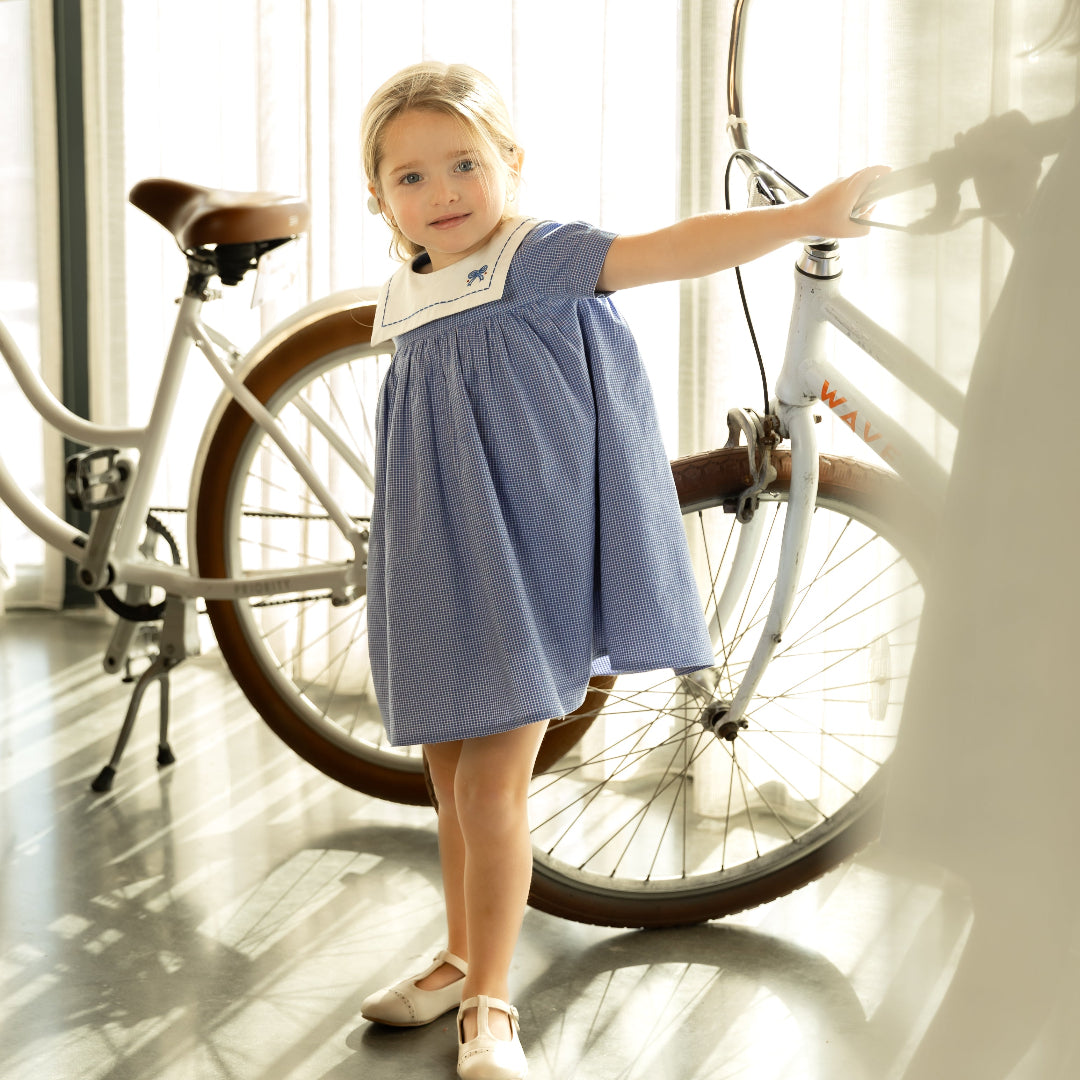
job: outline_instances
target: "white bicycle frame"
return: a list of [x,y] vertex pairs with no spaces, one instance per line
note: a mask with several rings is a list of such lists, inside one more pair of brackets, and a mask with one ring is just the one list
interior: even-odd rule
[[[839,261],[835,248],[807,245],[796,263],[795,292],[784,362],[776,387],[780,434],[791,441],[791,481],[776,582],[762,634],[736,694],[724,714],[724,721],[739,723],[781,641],[795,600],[818,490],[818,446],[814,410],[820,403],[935,505],[944,502],[948,474],[886,409],[869,399],[826,355],[826,329],[830,325],[848,338],[870,358],[901,381],[954,426],[959,426],[964,395],[903,343],[843,297],[839,284]],[[758,515],[740,530],[732,572],[718,604],[714,627],[723,626],[745,585],[748,571],[762,545],[762,529],[754,527]]]
[[[91,422],[72,413],[56,397],[22,355],[6,328],[0,322],[0,350],[24,394],[45,422],[69,438],[92,447],[117,447],[131,476],[116,534],[107,538],[97,566],[91,565],[89,539],[23,489],[0,460],[0,498],[31,531],[87,571],[83,582],[91,588],[124,585],[156,586],[177,597],[222,600],[292,591],[327,589],[342,598],[364,592],[366,538],[274,417],[244,385],[245,374],[285,336],[318,317],[358,305],[359,293],[351,291],[326,298],[297,313],[270,332],[244,357],[232,365],[215,346],[238,358],[240,352],[223,336],[201,321],[202,297],[183,296],[148,420],[144,427],[114,427]],[[273,439],[352,547],[354,558],[347,566],[278,568],[267,572],[250,572],[239,578],[203,578],[182,566],[170,566],[144,558],[139,550],[157,471],[163,455],[185,367],[193,344],[206,357],[224,385],[225,391],[209,415],[206,437],[192,477],[193,489],[208,438],[229,401],[236,400]],[[369,484],[370,471],[319,417],[321,431]]]

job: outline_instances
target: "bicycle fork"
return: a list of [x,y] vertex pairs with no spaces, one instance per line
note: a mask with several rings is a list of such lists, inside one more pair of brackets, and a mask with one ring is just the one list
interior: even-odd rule
[[[749,566],[754,564],[763,544],[761,528],[753,529],[757,495],[774,477],[767,456],[768,446],[774,444],[777,436],[791,439],[791,470],[788,501],[783,527],[778,567],[770,605],[759,640],[732,701],[718,700],[714,690],[720,679],[717,667],[685,678],[686,688],[700,698],[703,690],[711,700],[704,723],[717,735],[732,741],[748,726],[744,714],[780,644],[792,613],[806,555],[818,490],[819,463],[813,406],[817,399],[804,392],[796,374],[799,362],[824,355],[825,322],[815,317],[812,301],[799,288],[792,314],[784,363],[777,386],[776,419],[766,439],[759,418],[729,415],[730,445],[736,445],[739,427],[746,433],[753,484],[739,501],[738,513],[741,526],[731,581],[727,582],[710,631],[714,641],[722,643],[722,631],[729,607],[745,586]],[[819,249],[805,249],[819,267],[812,276],[834,276],[839,273],[834,244]]]
[[[791,468],[790,489],[782,533],[778,569],[769,610],[752,657],[730,702],[713,701],[707,724],[718,736],[733,739],[746,725],[745,714],[767,668],[781,643],[794,606],[806,554],[818,489],[819,467],[814,415],[809,403],[795,406],[779,405],[778,412],[782,431],[791,438]],[[708,628],[715,643],[723,643],[723,627],[747,583],[749,568],[755,564],[764,542],[761,515],[756,514],[741,525],[732,570]],[[688,690],[700,698],[705,690],[712,699],[720,677],[720,668],[713,668],[684,677]]]

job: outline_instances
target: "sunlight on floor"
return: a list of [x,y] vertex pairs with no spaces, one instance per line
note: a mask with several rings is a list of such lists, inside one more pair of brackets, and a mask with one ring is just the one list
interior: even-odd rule
[[[178,669],[171,688],[177,765],[161,770],[155,763],[157,694],[149,694],[111,794],[93,795],[88,784],[111,750],[130,688],[101,673],[98,657],[109,627],[90,616],[10,615],[0,622],[0,666],[6,685],[0,708],[0,828],[6,859],[0,891],[0,1073],[8,1080],[79,1076],[80,1080],[308,1080],[312,1077],[454,1075],[453,1015],[417,1032],[380,1029],[359,1019],[359,1001],[439,945],[443,931],[433,813],[427,808],[398,807],[340,788],[301,762],[258,721],[213,652]],[[940,876],[900,874],[871,854],[790,897],[722,922],[646,933],[587,927],[529,910],[512,979],[534,1077],[816,1080],[841,1076],[880,1080],[908,1053],[948,975],[967,928],[964,904]]]

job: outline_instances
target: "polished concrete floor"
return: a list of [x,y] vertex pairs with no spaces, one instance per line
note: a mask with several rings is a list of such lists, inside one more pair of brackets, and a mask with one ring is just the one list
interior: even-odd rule
[[[247,1080],[454,1077],[453,1014],[420,1031],[384,1030],[359,1018],[359,1001],[441,943],[442,928],[434,815],[429,809],[397,807],[344,789],[295,758],[256,718],[212,650],[176,670],[172,684],[174,766],[160,769],[155,762],[157,691],[150,690],[113,791],[94,795],[88,785],[110,753],[131,687],[103,674],[99,660],[109,624],[96,614],[9,613],[0,618],[0,773],[0,1075],[6,1080]],[[949,982],[969,921],[963,897],[930,868],[900,866],[872,852],[792,896],[723,922],[676,930],[636,932],[581,926],[529,910],[511,979],[534,1078],[813,1080],[898,1077]]]

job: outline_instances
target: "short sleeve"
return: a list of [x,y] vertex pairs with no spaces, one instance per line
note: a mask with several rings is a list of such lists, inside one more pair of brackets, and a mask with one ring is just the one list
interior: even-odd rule
[[586,298],[595,296],[597,283],[610,247],[616,235],[582,222],[565,223],[543,222],[535,227],[521,245],[514,260],[528,289],[540,295],[558,295]]

